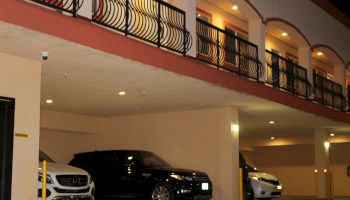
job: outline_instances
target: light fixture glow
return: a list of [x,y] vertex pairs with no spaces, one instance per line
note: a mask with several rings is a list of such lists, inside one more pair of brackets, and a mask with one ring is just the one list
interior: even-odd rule
[[319,56],[322,56],[323,54],[323,53],[319,51],[320,52],[317,52],[318,57]]
[[333,133],[331,133],[330,136],[333,137],[336,135]]
[[197,17],[200,17],[202,15],[199,13],[198,12]]
[[326,147],[328,149],[330,147],[330,143],[328,142],[324,142],[325,149]]
[[274,140],[276,138],[272,136],[272,137],[269,138],[272,140]]
[[327,171],[327,169],[324,169],[323,172],[326,173]]
[[231,131],[234,132],[238,132],[239,130],[239,125],[237,124],[232,124],[231,127]]
[[118,94],[119,96],[123,96],[127,94],[126,93],[125,91],[119,91]]
[[52,104],[53,102],[53,100],[51,99],[47,99],[46,102],[48,104]]
[[316,169],[313,171],[316,173],[319,171]]
[[269,124],[274,124],[276,122],[272,121],[269,121]]
[[288,34],[285,32],[284,31],[281,35],[284,37],[286,37]]
[[233,5],[232,9],[234,10],[238,10],[238,6],[237,5]]

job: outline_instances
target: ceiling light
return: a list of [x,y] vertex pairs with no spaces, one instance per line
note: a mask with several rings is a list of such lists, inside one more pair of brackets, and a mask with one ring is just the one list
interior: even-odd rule
[[125,91],[119,91],[118,94],[119,96],[123,96],[127,94],[126,93]]
[[239,125],[235,123],[236,124],[231,124],[231,131],[234,132],[238,132],[239,130]]
[[200,17],[202,15],[199,13],[198,12],[197,17]]
[[313,171],[316,173],[319,171],[316,169]]
[[328,142],[324,142],[324,145],[327,150],[330,146],[330,143]]
[[274,124],[276,122],[272,121],[269,121],[269,124]]
[[48,104],[52,104],[53,102],[53,100],[51,99],[47,99],[46,102]]
[[284,31],[281,35],[284,37],[286,37],[288,34],[285,32]]
[[317,52],[318,57],[319,56],[322,56],[323,54],[323,53],[319,51],[320,52]]
[[276,138],[272,136],[272,137],[269,138],[272,140],[274,140]]
[[238,10],[238,6],[237,5],[233,5],[232,9],[234,10]]
[[333,137],[336,135],[333,133],[331,133],[330,136]]

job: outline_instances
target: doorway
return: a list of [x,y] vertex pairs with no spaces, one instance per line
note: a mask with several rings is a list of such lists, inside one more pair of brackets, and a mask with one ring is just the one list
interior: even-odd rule
[[15,103],[15,99],[12,98],[0,97],[0,200],[11,200],[11,190],[12,168],[13,146],[14,117]]

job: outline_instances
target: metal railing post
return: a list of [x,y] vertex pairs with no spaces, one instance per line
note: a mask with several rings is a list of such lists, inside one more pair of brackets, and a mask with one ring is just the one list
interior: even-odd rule
[[217,34],[216,46],[217,50],[216,48],[217,52],[216,50],[217,64],[217,68],[219,69],[220,68],[220,64],[219,55],[220,55],[219,48],[219,30],[218,29],[216,30]]
[[258,57],[259,50],[258,52],[258,47],[256,48],[257,52],[256,60],[257,74],[257,82],[261,81],[260,80],[260,76],[259,78],[260,73],[259,60],[259,55]]
[[188,42],[186,36],[186,12],[183,16],[183,23],[184,21],[183,30],[183,55],[186,56],[186,52],[187,42]]
[[127,36],[129,32],[128,28],[129,30],[128,20],[129,22],[129,5],[130,7],[129,2],[129,0],[126,0],[126,5],[125,10],[126,8],[125,13],[125,34]]
[[157,43],[158,49],[161,45],[161,7],[160,2],[157,1],[158,6],[157,21]]
[[80,1],[78,0],[73,0],[73,10],[72,11],[73,17],[76,17],[77,15],[77,1]]

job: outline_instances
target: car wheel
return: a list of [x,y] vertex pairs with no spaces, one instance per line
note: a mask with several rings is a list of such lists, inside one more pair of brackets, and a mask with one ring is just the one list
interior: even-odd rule
[[255,199],[254,196],[254,192],[252,188],[249,190],[249,192],[247,196],[247,200],[254,200]]
[[174,200],[174,196],[171,189],[165,185],[163,184],[159,184],[154,187],[153,188],[151,192],[151,200]]

